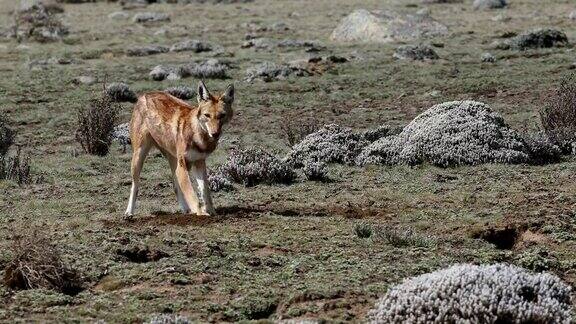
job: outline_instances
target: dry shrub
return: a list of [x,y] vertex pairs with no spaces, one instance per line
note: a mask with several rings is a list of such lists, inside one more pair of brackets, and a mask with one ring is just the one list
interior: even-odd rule
[[16,182],[21,185],[24,184],[28,184],[33,182],[33,178],[31,174],[30,159],[28,155],[23,155],[20,149],[18,149],[15,155],[11,156],[5,155],[0,155],[0,180],[11,180]]
[[576,133],[576,76],[573,74],[562,80],[559,86],[552,95],[548,96],[548,99],[540,113],[542,125],[546,134],[554,144],[558,145],[564,153],[575,153]]
[[78,114],[78,124],[76,134],[76,138],[86,153],[100,156],[104,156],[108,154],[110,146],[112,142],[112,134],[115,127],[120,106],[114,102],[112,98],[106,95],[102,95],[101,97],[91,100],[87,107],[79,109]]
[[21,290],[28,289],[51,289],[65,294],[74,295],[80,292],[83,288],[82,282],[78,273],[74,270],[66,266],[62,259],[60,251],[57,245],[39,228],[24,230],[16,237],[9,248],[9,252],[11,257],[5,269],[4,278],[4,283],[8,288]]
[[230,182],[239,183],[248,187],[257,185],[262,183],[267,184],[289,184],[293,182],[297,176],[293,168],[285,161],[259,147],[246,147],[232,150],[226,162],[216,170],[215,174],[211,175],[211,178],[216,177],[225,179]]
[[300,142],[308,135],[317,131],[319,127],[319,122],[314,119],[300,120],[297,118],[292,118],[288,116],[284,116],[283,120],[280,126],[280,135],[287,143],[291,147]]
[[4,117],[0,115],[0,156],[1,156],[5,155],[8,151],[10,147],[14,142],[14,139],[15,135],[14,131],[7,126],[7,123]]

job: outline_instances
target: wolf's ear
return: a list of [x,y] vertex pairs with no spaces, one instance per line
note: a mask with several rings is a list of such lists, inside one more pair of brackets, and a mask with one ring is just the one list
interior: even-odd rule
[[234,100],[234,94],[235,90],[234,88],[234,84],[229,84],[225,90],[221,97],[223,101],[229,104],[232,104]]
[[203,81],[200,81],[198,85],[197,95],[197,99],[199,103],[202,101],[209,101],[210,99],[210,94]]

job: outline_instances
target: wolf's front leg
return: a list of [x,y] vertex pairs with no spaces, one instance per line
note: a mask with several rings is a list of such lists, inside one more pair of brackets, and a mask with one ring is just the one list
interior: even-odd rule
[[206,165],[205,160],[199,160],[194,163],[193,173],[198,185],[198,190],[201,195],[203,201],[203,205],[201,209],[202,213],[210,215],[216,215],[215,209],[213,205],[211,194],[209,186]]

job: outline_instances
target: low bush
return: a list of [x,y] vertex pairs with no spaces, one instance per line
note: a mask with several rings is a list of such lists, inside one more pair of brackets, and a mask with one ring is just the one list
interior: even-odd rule
[[280,136],[285,140],[287,144],[291,147],[300,142],[308,135],[317,131],[319,127],[319,122],[313,119],[308,119],[303,121],[296,118],[292,118],[289,116],[284,116],[280,126]]
[[375,308],[368,314],[370,323],[568,323],[572,323],[571,287],[552,274],[534,274],[518,267],[504,264],[484,265],[462,264],[416,277],[405,279],[403,283],[393,287],[377,302]]
[[108,154],[112,141],[112,136],[117,119],[120,106],[114,102],[110,96],[105,95],[98,98],[92,99],[87,107],[79,109],[77,116],[78,122],[76,133],[76,138],[86,153],[100,156],[104,156]]
[[4,275],[4,283],[8,288],[21,290],[28,289],[48,289],[57,291],[65,294],[74,295],[83,290],[83,284],[80,275],[75,271],[67,266],[62,259],[60,251],[57,245],[43,232],[39,228],[25,229],[17,232],[21,233],[14,240],[8,251],[11,257],[5,268]]
[[2,156],[6,154],[11,146],[13,145],[15,136],[15,132],[10,128],[8,127],[6,119],[2,116],[0,114],[0,156]]
[[558,87],[553,94],[547,97],[547,100],[540,112],[540,116],[542,125],[546,134],[553,143],[559,146],[563,153],[576,154],[576,75],[572,74],[561,81]]
[[275,183],[287,184],[291,183],[295,180],[297,175],[291,166],[286,162],[258,147],[248,147],[246,148],[234,149],[230,154],[226,162],[217,171],[213,177],[220,177],[236,183],[242,184],[246,186],[252,186],[263,183],[268,184],[277,184]]
[[21,185],[26,184],[32,183],[34,180],[31,173],[30,160],[29,156],[22,154],[20,149],[18,149],[15,155],[10,156],[8,155],[0,155],[0,180],[10,180],[15,182]]

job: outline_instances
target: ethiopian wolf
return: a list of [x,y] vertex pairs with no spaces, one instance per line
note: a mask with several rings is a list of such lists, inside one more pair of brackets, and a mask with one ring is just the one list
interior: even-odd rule
[[[204,83],[200,81],[197,92],[198,106],[195,107],[165,92],[152,92],[141,95],[135,106],[130,124],[130,134],[133,151],[131,166],[132,184],[128,205],[125,214],[129,216],[134,213],[139,184],[141,168],[151,147],[157,147],[167,159],[171,167],[176,195],[181,208],[184,213],[194,213],[200,215],[211,215],[215,214],[209,187],[207,182],[206,159],[216,148],[224,125],[231,120],[233,113],[232,106],[234,99],[234,86],[230,84],[221,95],[215,96],[210,94]],[[189,170],[197,184],[197,193],[190,179]],[[202,207],[198,197],[201,196]]]

